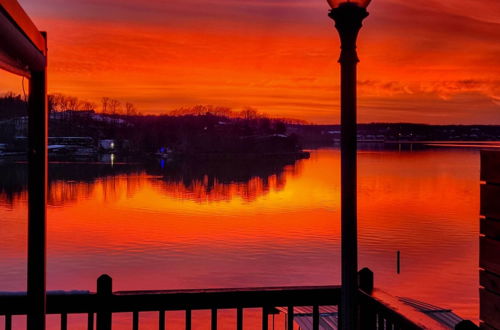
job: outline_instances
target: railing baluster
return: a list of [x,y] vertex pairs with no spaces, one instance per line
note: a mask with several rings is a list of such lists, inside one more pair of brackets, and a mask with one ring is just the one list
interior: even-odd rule
[[217,330],[217,309],[213,308],[211,312],[211,329],[213,330]]
[[313,306],[313,330],[319,330],[320,316],[319,310],[319,306],[318,305],[314,305],[316,306]]
[[263,307],[262,310],[262,329],[264,330],[268,330],[268,309],[267,307]]
[[159,330],[165,330],[165,311],[163,310],[161,311],[159,311]]
[[241,308],[237,308],[237,330],[243,330],[243,309]]
[[90,330],[94,330],[94,314],[95,313],[92,312],[88,313],[88,320],[87,324],[88,322],[87,329]]
[[139,328],[139,313],[138,311],[134,311],[133,314],[133,330],[138,330]]
[[187,309],[185,315],[185,326],[186,330],[191,330],[191,310],[189,309]]
[[377,326],[378,330],[385,330],[385,325],[383,316],[379,313],[377,313]]
[[66,313],[62,313],[60,317],[60,329],[63,330],[67,330],[67,315]]
[[341,308],[341,303],[339,300],[339,303],[337,305],[337,327],[338,329],[342,329],[342,325],[343,321],[341,313],[340,314]]
[[288,306],[287,319],[287,329],[289,330],[293,330],[294,324],[294,307],[292,306]]
[[5,330],[11,330],[12,328],[12,316],[10,315],[5,315]]

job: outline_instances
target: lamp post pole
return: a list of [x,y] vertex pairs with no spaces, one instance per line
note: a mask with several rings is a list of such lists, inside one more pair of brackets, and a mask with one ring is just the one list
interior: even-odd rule
[[357,136],[356,105],[357,93],[356,83],[358,58],[356,48],[356,40],[364,18],[368,16],[366,9],[361,7],[356,4],[347,2],[340,5],[330,11],[329,17],[333,19],[341,41],[341,53],[339,61],[341,68],[341,252],[341,285],[340,323],[341,329],[358,330],[358,283],[357,274],[358,262],[357,257],[358,253],[357,246]]

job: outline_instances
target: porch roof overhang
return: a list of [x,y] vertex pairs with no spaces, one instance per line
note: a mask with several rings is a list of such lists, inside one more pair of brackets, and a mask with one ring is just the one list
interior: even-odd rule
[[43,71],[47,64],[46,56],[47,50],[45,38],[19,4],[14,0],[0,0],[0,68],[15,74],[30,77],[31,72],[36,71]]

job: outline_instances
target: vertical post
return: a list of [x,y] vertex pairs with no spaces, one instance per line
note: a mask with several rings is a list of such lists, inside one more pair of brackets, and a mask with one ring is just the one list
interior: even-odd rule
[[354,330],[358,328],[358,307],[357,296],[358,286],[357,269],[358,265],[357,254],[357,140],[357,93],[356,86],[358,58],[356,48],[356,39],[364,18],[368,16],[366,9],[360,7],[353,3],[345,3],[330,11],[329,16],[334,20],[341,39],[341,55],[339,61],[341,68],[341,237],[341,282],[341,329]]
[[399,250],[397,252],[397,274],[400,274],[400,256],[401,254]]
[[341,61],[341,260],[342,266],[341,282],[342,286],[341,291],[343,321],[344,329],[356,329],[357,291],[357,194],[357,138],[356,115],[356,62],[349,59],[345,59]]
[[320,314],[319,307],[320,306],[317,305],[313,306],[313,330],[318,330],[321,328],[319,327],[320,321]]
[[185,312],[185,329],[187,330],[191,330],[192,326],[192,318],[191,316],[192,314],[190,309],[187,309]]
[[359,288],[365,292],[366,293],[371,295],[373,291],[374,285],[374,275],[372,271],[368,268],[367,269],[366,267],[359,271]]
[[269,311],[267,307],[263,307],[262,310],[262,329],[264,330],[268,330],[268,311]]
[[217,330],[217,309],[215,308],[214,307],[211,311],[211,330]]
[[238,309],[237,307],[237,330],[243,330],[243,308],[239,307]]
[[12,330],[12,316],[10,315],[5,315],[5,325],[4,329],[7,330]]
[[[47,150],[48,128],[47,93],[47,67],[42,71],[32,71],[29,87],[28,118],[28,136],[29,140],[28,147],[28,244],[27,281],[28,301],[27,330],[45,330],[46,296],[46,211],[47,189]],[[47,34],[41,33],[45,38]]]
[[92,312],[88,313],[87,322],[87,330],[93,330],[94,328],[94,314],[95,313]]
[[293,330],[294,326],[294,306],[288,306],[287,319],[287,330]]
[[67,330],[67,325],[68,321],[67,320],[67,315],[66,313],[62,313],[60,317],[60,330]]
[[135,330],[139,330],[139,313],[138,311],[134,311],[133,314],[133,324],[132,329]]
[[159,330],[165,330],[165,311],[163,310],[161,311],[159,311]]
[[96,330],[111,330],[112,322],[112,314],[110,308],[110,301],[109,301],[112,296],[112,278],[108,275],[101,275],[97,281],[97,285],[98,307],[99,309],[97,313]]

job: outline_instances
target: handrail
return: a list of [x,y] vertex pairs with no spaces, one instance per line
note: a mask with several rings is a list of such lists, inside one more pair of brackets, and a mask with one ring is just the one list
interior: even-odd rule
[[[190,330],[192,322],[192,310],[211,310],[211,330],[217,330],[217,313],[219,309],[235,310],[238,330],[243,330],[243,310],[249,308],[260,308],[262,312],[262,329],[268,330],[269,321],[268,316],[286,310],[287,330],[294,330],[294,307],[311,307],[312,329],[319,330],[323,317],[334,317],[336,316],[321,312],[321,306],[338,306],[340,301],[340,286],[315,286],[205,289],[183,290],[139,291],[112,291],[112,278],[104,274],[97,281],[97,292],[81,291],[53,291],[47,293],[47,314],[60,314],[61,329],[67,329],[68,314],[88,314],[87,329],[105,330],[110,330],[112,325],[112,314],[117,313],[132,313],[132,329],[139,329],[141,312],[158,312],[158,329],[165,329],[165,313],[169,311],[185,311],[186,330]],[[403,308],[377,290],[373,290],[373,274],[367,269],[363,269],[359,275],[360,285],[359,295],[361,328],[382,330],[397,329],[413,330],[426,329],[444,329],[440,324],[423,314],[415,315],[409,312],[409,307]],[[0,293],[0,315],[5,315],[5,330],[12,330],[12,316],[28,314],[28,296],[24,293]],[[338,319],[334,322],[340,323],[343,321]],[[468,326],[464,329],[474,329]]]
[[[166,310],[172,311],[189,309],[194,310],[246,308],[285,306],[337,305],[340,297],[340,286],[308,286],[306,287],[271,287],[239,289],[240,288],[224,289],[183,290],[153,291],[126,291],[114,292],[111,296],[104,297],[98,293],[47,293],[47,313],[52,314],[97,312],[103,309],[112,312],[153,311]],[[27,313],[27,295],[0,295],[0,315],[23,315]],[[102,300],[106,300],[106,304],[101,304]]]

